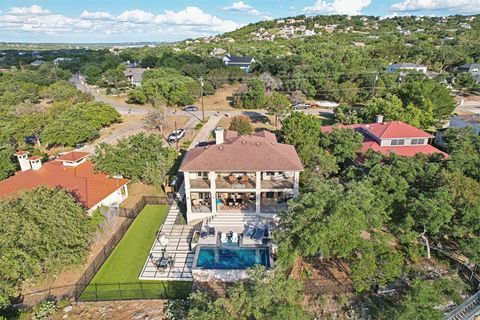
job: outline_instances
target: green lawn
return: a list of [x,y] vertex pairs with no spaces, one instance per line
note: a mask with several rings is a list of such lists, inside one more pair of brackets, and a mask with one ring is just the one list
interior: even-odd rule
[[170,206],[162,205],[147,205],[138,216],[127,231],[124,236],[85,290],[81,297],[81,300],[107,300],[149,298],[178,297],[182,297],[188,294],[191,289],[191,282],[153,281],[139,281],[138,279],[149,253],[157,232],[165,220]]

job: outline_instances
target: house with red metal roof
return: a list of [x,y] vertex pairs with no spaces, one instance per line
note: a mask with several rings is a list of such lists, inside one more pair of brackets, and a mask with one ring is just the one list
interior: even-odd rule
[[0,182],[0,198],[5,198],[25,190],[30,190],[44,185],[54,188],[59,187],[64,189],[71,193],[90,213],[100,206],[108,206],[120,203],[128,197],[127,179],[111,177],[103,173],[95,172],[93,163],[87,159],[90,153],[75,151],[65,154],[53,160],[42,164],[42,158],[37,156],[28,157],[28,152],[24,151],[20,151],[15,154],[19,162],[21,170],[14,175]]
[[225,131],[220,127],[215,130],[216,140],[214,144],[196,147],[188,151],[179,170],[184,173],[188,221],[200,220],[210,217],[220,217],[231,218],[224,221],[231,227],[236,223],[243,227],[246,217],[252,217],[261,215],[270,216],[286,207],[287,200],[298,195],[299,187],[299,175],[303,167],[295,149],[292,145],[278,143],[274,134],[266,131],[259,132],[249,135],[241,136],[233,131]]
[[322,132],[330,132],[336,129],[349,128],[363,135],[363,143],[359,153],[365,153],[369,150],[375,151],[387,156],[393,153],[400,156],[412,157],[419,153],[427,155],[438,154],[448,157],[448,154],[436,148],[429,144],[434,136],[409,124],[399,121],[395,121],[383,122],[383,116],[378,115],[376,123],[364,124],[338,125],[321,127]]

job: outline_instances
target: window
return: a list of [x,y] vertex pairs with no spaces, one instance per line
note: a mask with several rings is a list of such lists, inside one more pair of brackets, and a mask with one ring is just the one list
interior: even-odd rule
[[403,139],[395,139],[391,140],[391,145],[394,146],[398,146],[396,145],[400,146],[405,144],[405,140]]
[[197,172],[197,178],[204,179],[208,179],[208,172]]
[[412,145],[423,145],[425,140],[423,139],[412,139],[411,142]]

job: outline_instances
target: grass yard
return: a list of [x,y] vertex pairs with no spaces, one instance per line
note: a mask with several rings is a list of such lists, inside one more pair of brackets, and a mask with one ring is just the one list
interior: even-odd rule
[[152,245],[158,230],[165,220],[170,206],[162,205],[147,205],[138,216],[127,231],[124,236],[85,290],[80,299],[85,301],[94,300],[115,300],[124,299],[182,297],[187,296],[191,289],[191,282],[155,281],[139,281],[138,278],[150,251]]

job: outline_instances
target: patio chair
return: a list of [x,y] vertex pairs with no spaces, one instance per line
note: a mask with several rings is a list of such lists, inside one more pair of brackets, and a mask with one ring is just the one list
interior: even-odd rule
[[222,232],[221,235],[220,239],[221,243],[225,244],[228,243],[228,238],[226,233]]
[[239,181],[243,184],[247,184],[249,181],[249,177],[246,175],[245,175],[241,177],[241,181]]
[[237,177],[233,175],[230,175],[228,178],[230,183],[237,183],[238,181]]
[[254,234],[255,232],[255,227],[251,225],[248,225],[243,233],[243,236],[247,238],[251,238]]
[[174,265],[175,261],[175,260],[173,256],[171,254],[168,259],[168,264],[171,269]]
[[238,233],[234,232],[233,231],[231,239],[232,243],[238,243],[239,238],[238,237]]

